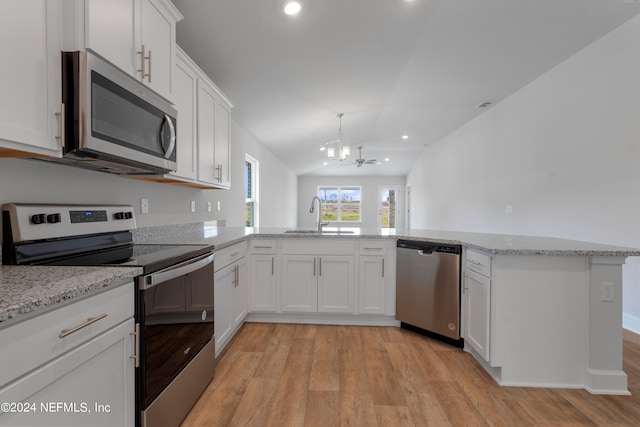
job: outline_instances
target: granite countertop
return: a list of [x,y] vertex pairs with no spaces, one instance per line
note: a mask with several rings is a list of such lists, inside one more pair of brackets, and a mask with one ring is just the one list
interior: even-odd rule
[[[137,237],[147,243],[162,243],[166,242],[210,244],[219,249],[242,241],[249,237],[274,238],[289,238],[366,239],[377,239],[386,238],[396,240],[401,239],[425,241],[448,244],[456,244],[497,255],[548,255],[571,256],[640,256],[640,249],[588,242],[548,237],[480,233],[418,229],[389,231],[384,229],[338,228],[326,227],[327,233],[314,233],[309,230],[299,233],[287,233],[288,228],[278,228],[210,227],[196,223],[190,226],[186,225],[166,228],[158,227],[156,231]],[[338,230],[352,232],[348,234],[334,234]]]
[[13,320],[22,320],[30,317],[36,312],[48,309],[68,301],[97,291],[129,282],[142,273],[142,269],[135,267],[80,267],[58,266],[22,266],[0,265],[0,328]]

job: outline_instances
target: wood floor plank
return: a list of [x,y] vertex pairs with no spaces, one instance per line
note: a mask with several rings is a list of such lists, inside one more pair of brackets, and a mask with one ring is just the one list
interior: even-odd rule
[[279,324],[275,327],[270,340],[264,350],[263,356],[254,374],[254,378],[280,378],[284,369],[294,337],[295,328],[290,325]]
[[319,326],[317,332],[315,342],[313,361],[310,378],[309,390],[318,391],[339,391],[340,376],[339,349],[336,345],[338,338],[338,329],[331,326]]
[[391,406],[377,405],[375,409],[377,414],[377,425],[381,427],[397,427],[401,426],[404,427],[421,426],[414,423],[408,408],[403,406]]
[[369,381],[366,368],[362,361],[365,355],[361,347],[356,346],[353,348],[340,349],[340,389],[339,393],[340,405],[340,426],[373,426],[377,425],[377,418],[374,404],[370,389]]
[[267,419],[271,416],[273,403],[275,399],[275,395],[279,382],[277,379],[252,378],[248,384],[245,392],[242,396],[231,420],[227,427],[263,427]]
[[[305,339],[293,338],[291,348],[275,394],[272,412],[265,425],[274,427],[289,426],[304,426],[306,406],[315,343],[313,339]],[[299,329],[295,328],[294,336],[298,336]]]
[[304,427],[315,427],[340,426],[340,413],[339,415],[340,406],[339,393],[336,391],[312,391],[308,392],[307,400],[304,423]]

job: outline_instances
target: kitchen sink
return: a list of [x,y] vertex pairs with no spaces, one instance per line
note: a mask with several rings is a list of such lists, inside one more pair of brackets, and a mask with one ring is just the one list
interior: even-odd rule
[[348,230],[323,230],[321,233],[316,230],[287,230],[283,233],[300,234],[323,234],[323,235],[327,234],[331,235],[350,234],[354,234],[354,231]]

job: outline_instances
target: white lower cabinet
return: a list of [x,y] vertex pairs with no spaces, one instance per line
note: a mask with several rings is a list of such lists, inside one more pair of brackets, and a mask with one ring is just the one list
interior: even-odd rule
[[463,289],[465,296],[466,307],[465,336],[465,343],[472,347],[478,355],[488,362],[490,359],[490,347],[491,285],[490,269],[491,261],[490,256],[471,250],[466,250],[466,260],[465,281]]
[[216,257],[214,261],[214,304],[215,308],[214,315],[215,322],[214,329],[216,345],[216,356],[221,352],[242,324],[247,313],[248,303],[248,280],[246,256],[246,242],[216,251]]
[[359,255],[358,306],[358,312],[362,314],[380,314],[395,315],[395,259],[393,255],[395,250],[395,241],[390,242],[385,240],[368,240],[360,242]]
[[283,255],[282,297],[282,312],[315,312],[338,313],[353,313],[354,309],[353,299],[354,277],[354,256],[337,256]]
[[[135,410],[134,406],[135,344],[133,312],[134,284],[128,284],[0,330],[0,340],[5,343],[11,342],[12,346],[4,346],[0,353],[3,364],[12,368],[4,369],[0,381],[0,401],[9,403],[0,413],[0,425],[18,425],[41,426],[61,425],[68,426],[98,426],[104,425],[135,426]],[[84,325],[73,333],[68,330]],[[65,332],[69,334],[60,338]]]
[[250,297],[249,308],[251,312],[277,312],[277,299],[276,299],[278,284],[279,257],[277,253],[277,245],[275,240],[269,239],[252,239],[250,243],[251,249],[250,272]]

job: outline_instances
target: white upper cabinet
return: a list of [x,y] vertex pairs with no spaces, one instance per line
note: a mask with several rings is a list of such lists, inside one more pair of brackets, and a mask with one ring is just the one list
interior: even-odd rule
[[60,2],[52,0],[6,0],[0,3],[0,46],[4,59],[3,65],[0,69],[0,91],[3,95],[3,101],[0,105],[0,156],[7,157],[61,156],[60,141],[56,136],[60,135],[61,124],[59,114],[61,110],[61,27],[60,23],[61,17]]
[[174,99],[179,118],[178,122],[179,138],[179,142],[177,145],[177,170],[169,174],[179,177],[189,179],[197,179],[197,133],[196,129],[197,123],[197,75],[193,68],[189,65],[189,59],[178,49],[174,74],[174,80],[175,94]]
[[175,39],[176,22],[182,19],[181,14],[169,0],[76,0],[73,10],[65,12],[67,17],[74,17],[74,24],[65,30],[65,50],[91,50],[150,87],[159,94],[172,101],[174,92],[172,75],[174,71],[175,53],[176,48]]

